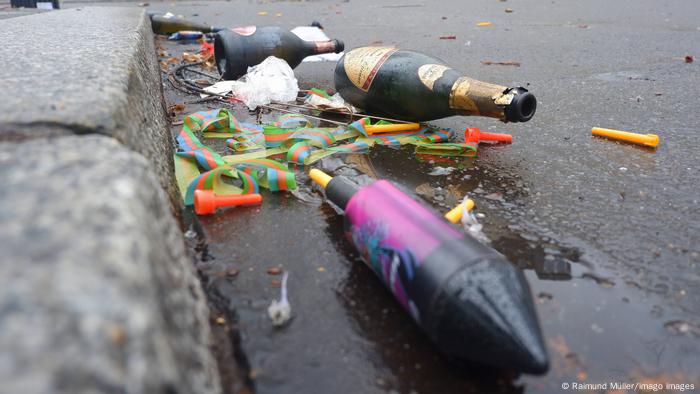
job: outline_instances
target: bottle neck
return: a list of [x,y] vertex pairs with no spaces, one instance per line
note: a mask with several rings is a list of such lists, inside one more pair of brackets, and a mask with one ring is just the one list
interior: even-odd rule
[[326,41],[315,41],[310,43],[312,52],[314,54],[337,53],[343,50],[339,48],[339,44],[338,40],[330,40]]
[[486,116],[506,120],[505,107],[512,101],[513,97],[509,88],[480,81],[466,77],[461,77],[456,80],[452,87],[449,98],[449,106],[461,115],[471,115]]
[[181,31],[200,31],[204,33],[208,33],[213,31],[213,27],[198,23],[196,23],[180,18],[175,17],[167,18],[161,16],[155,15],[151,17],[152,28],[154,32],[158,34],[169,34]]
[[505,122],[525,122],[530,120],[536,111],[537,103],[536,97],[521,87],[508,88],[503,86],[486,83],[466,77],[461,77],[456,80],[451,89],[449,99],[449,106],[459,115],[476,115],[497,118]]

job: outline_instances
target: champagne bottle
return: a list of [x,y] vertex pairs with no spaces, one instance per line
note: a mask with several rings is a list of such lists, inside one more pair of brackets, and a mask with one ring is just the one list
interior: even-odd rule
[[419,121],[431,120],[456,115],[477,115],[497,118],[505,122],[524,122],[531,119],[536,109],[536,98],[523,87],[510,88],[483,82],[467,77],[447,65],[441,60],[421,53],[389,47],[377,47],[358,47],[346,53],[339,61],[335,70],[335,88],[347,102],[368,112],[404,120]]
[[248,26],[219,31],[215,37],[214,50],[217,68],[224,79],[235,79],[245,74],[248,67],[258,64],[271,55],[285,60],[292,69],[298,66],[305,57],[318,54],[343,52],[344,46],[343,42],[336,39],[327,41],[305,41],[289,31],[285,31],[278,27],[264,27]]
[[209,33],[216,32],[225,28],[212,26],[199,23],[192,22],[182,18],[177,17],[171,14],[167,14],[163,15],[155,13],[149,12],[153,32],[157,34],[169,34],[176,33],[180,31],[200,31],[204,33]]

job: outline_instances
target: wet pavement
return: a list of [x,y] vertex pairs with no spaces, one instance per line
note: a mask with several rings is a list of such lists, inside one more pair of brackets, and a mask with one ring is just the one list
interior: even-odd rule
[[[199,2],[151,3],[150,10],[169,11],[216,25],[278,24],[289,28],[319,20],[330,37],[344,39],[347,48],[373,43],[392,44],[433,54],[476,78],[505,85],[526,85],[539,99],[538,111],[531,122],[506,125],[490,119],[454,117],[432,123],[462,131],[467,127],[514,134],[513,145],[481,146],[477,159],[447,159],[415,156],[412,149],[375,148],[369,155],[334,156],[314,165],[331,173],[349,175],[364,181],[380,177],[396,182],[442,213],[468,193],[476,200],[487,237],[511,262],[524,270],[532,288],[551,358],[551,372],[541,377],[521,376],[450,363],[440,355],[369,269],[362,264],[342,234],[342,219],[310,183],[304,168],[298,168],[298,193],[265,194],[263,206],[228,210],[193,223],[207,239],[202,261],[197,264],[217,314],[218,334],[235,342],[236,354],[224,354],[220,361],[229,359],[243,379],[228,386],[233,393],[246,386],[257,393],[364,393],[561,392],[562,383],[647,382],[700,384],[700,203],[697,157],[698,105],[693,92],[700,82],[699,63],[684,63],[684,55],[700,55],[700,10],[693,1],[558,1],[444,2]],[[266,273],[271,266],[288,270],[293,320],[284,329],[273,328],[265,309],[279,294],[279,276]],[[590,137],[591,126],[658,133],[662,141],[656,151]],[[332,63],[302,64],[295,72],[302,88],[332,88]],[[168,89],[170,104],[194,99]],[[521,67],[485,65],[481,61],[518,61]],[[437,167],[449,168],[446,175],[428,175]],[[188,46],[168,46],[171,57]],[[206,104],[189,105],[186,112],[207,108]],[[247,111],[239,110],[240,120],[253,120]],[[494,23],[488,27],[475,27],[482,20]],[[443,35],[457,35],[455,40],[440,40]]]

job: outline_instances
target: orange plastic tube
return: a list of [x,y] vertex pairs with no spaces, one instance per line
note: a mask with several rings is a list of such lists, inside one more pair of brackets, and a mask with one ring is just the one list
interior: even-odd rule
[[421,125],[417,123],[398,123],[396,124],[374,125],[365,126],[365,131],[369,134],[383,133],[394,132],[409,131],[421,129]]
[[617,130],[604,128],[592,127],[592,135],[629,142],[642,145],[653,148],[656,148],[659,142],[659,136],[655,134],[641,134]]
[[194,194],[194,200],[195,212],[199,215],[205,215],[214,213],[217,208],[244,205],[250,205],[262,203],[262,196],[259,194],[240,194],[217,196],[210,190],[196,190]]
[[471,142],[478,143],[482,141],[498,142],[511,143],[513,138],[510,134],[493,133],[489,132],[484,132],[477,128],[467,128],[465,131],[465,142]]

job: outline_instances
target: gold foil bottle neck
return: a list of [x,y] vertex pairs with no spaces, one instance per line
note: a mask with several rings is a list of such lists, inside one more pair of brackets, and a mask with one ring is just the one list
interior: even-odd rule
[[468,77],[461,77],[453,84],[449,99],[449,106],[464,115],[475,115],[492,117],[505,120],[505,115],[504,108],[513,100],[513,95],[508,93],[509,89],[507,87],[479,81]]

